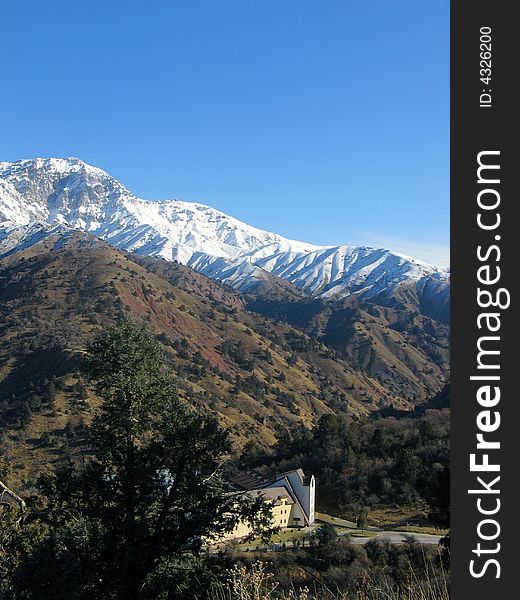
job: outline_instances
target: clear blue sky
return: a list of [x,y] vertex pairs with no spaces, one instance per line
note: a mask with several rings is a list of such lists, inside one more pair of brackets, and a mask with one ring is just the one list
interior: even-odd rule
[[448,263],[449,220],[449,0],[127,0],[45,0],[2,3],[0,55],[1,64],[0,159],[10,161],[38,156],[76,156],[107,171],[144,199],[172,197],[209,204],[248,223],[293,238],[321,244],[358,243],[390,247],[443,265]]

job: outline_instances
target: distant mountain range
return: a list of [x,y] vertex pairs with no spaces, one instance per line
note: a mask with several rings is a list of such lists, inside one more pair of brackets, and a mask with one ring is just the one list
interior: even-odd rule
[[47,236],[73,229],[86,231],[120,249],[140,254],[175,260],[240,291],[253,292],[264,285],[275,286],[281,284],[272,281],[274,276],[289,284],[293,292],[297,290],[313,297],[341,299],[354,295],[359,298],[389,298],[405,289],[411,290],[427,314],[439,315],[443,310],[446,321],[449,292],[449,271],[391,251],[363,246],[319,246],[287,239],[279,235],[257,229],[208,206],[175,200],[144,200],[137,197],[103,170],[90,166],[76,158],[37,159],[0,163],[0,256],[4,256],[31,245]]
[[358,420],[385,410],[399,416],[430,407],[425,403],[449,381],[449,271],[384,250],[353,246],[317,247],[256,229],[207,206],[173,200],[147,201],[139,199],[103,171],[75,159],[38,159],[0,164],[0,439],[21,478],[28,478],[69,452],[83,452],[81,435],[65,443],[64,434],[70,423],[82,432],[100,401],[80,370],[86,347],[93,337],[127,317],[148,324],[163,347],[165,359],[177,379],[179,394],[189,403],[208,406],[230,430],[239,447],[251,439],[271,445],[287,427],[314,424],[323,413],[345,413]]

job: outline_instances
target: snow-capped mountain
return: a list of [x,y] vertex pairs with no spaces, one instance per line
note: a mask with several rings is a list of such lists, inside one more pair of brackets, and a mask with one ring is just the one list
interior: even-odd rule
[[279,235],[257,229],[206,205],[175,200],[144,200],[137,197],[103,170],[88,165],[76,158],[37,159],[0,163],[0,256],[70,228],[86,231],[123,250],[174,260],[243,291],[252,290],[268,273],[283,278],[309,294],[327,297],[344,297],[356,292],[364,297],[390,293],[398,286],[408,283],[415,285],[417,290],[434,289],[436,293],[449,286],[449,271],[388,250],[349,246],[324,247],[287,239]]

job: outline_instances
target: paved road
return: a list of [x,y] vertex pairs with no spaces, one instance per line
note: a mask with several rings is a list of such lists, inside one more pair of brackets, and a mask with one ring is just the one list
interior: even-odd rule
[[[427,534],[415,533],[396,531],[386,531],[370,527],[369,530],[376,535],[368,537],[357,537],[351,536],[350,541],[352,544],[361,545],[365,544],[371,540],[377,539],[381,540],[388,539],[393,544],[401,544],[405,542],[408,536],[412,536],[417,543],[430,545],[434,544],[438,544],[442,536]],[[260,545],[261,550],[273,551],[282,549],[281,543],[274,543],[266,546]],[[289,548],[293,546],[292,542],[288,540],[283,547]],[[337,535],[342,536],[349,534],[348,531],[342,531]],[[245,550],[247,546],[241,547],[239,544],[238,549]],[[307,530],[311,531],[317,526],[312,526]]]
[[[366,530],[377,535],[370,537],[359,537],[351,536],[351,543],[356,544],[364,544],[371,539],[387,539],[394,544],[399,544],[405,541],[406,536],[413,536],[418,543],[425,544],[438,544],[440,540],[443,536],[420,533],[414,533],[401,531],[385,530],[378,527],[370,526]],[[322,523],[327,522],[337,526],[346,527],[356,532],[357,528],[355,523],[338,517],[334,518],[318,513],[315,524],[309,529],[313,529]],[[349,531],[339,533],[339,535],[345,535]]]
[[370,537],[356,537],[352,536],[350,540],[351,544],[364,544],[373,539],[381,539],[379,540],[387,539],[394,544],[399,544],[404,542],[407,536],[412,536],[418,543],[425,544],[438,544],[442,536],[428,534],[392,531],[372,531],[377,535]]

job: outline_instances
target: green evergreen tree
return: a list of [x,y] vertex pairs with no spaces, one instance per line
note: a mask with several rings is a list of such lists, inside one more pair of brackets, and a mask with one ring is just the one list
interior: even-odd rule
[[39,485],[45,499],[45,509],[28,515],[25,522],[39,521],[48,533],[22,556],[11,581],[16,596],[28,599],[138,599],[164,597],[191,597],[175,595],[172,565],[187,562],[187,557],[198,553],[204,541],[218,538],[233,529],[241,519],[248,520],[258,532],[270,524],[270,510],[265,502],[226,494],[220,469],[229,450],[228,437],[212,416],[191,411],[177,398],[174,381],[163,371],[161,349],[149,331],[129,321],[94,341],[89,350],[87,373],[94,382],[102,404],[91,428],[94,459],[79,470],[72,463],[52,477],[43,478]]
[[368,518],[369,508],[365,507],[361,509],[357,518],[357,528],[361,530],[362,531],[366,530],[368,526]]
[[292,366],[297,364],[298,360],[298,355],[294,350],[293,352],[287,361],[288,364]]
[[337,542],[338,538],[338,535],[335,527],[329,523],[325,523],[317,528],[314,533],[314,537],[320,546],[330,546]]
[[45,385],[45,389],[44,391],[46,400],[52,408],[55,404],[56,399],[57,395],[57,392],[55,383],[52,381]]
[[70,421],[69,421],[66,426],[64,431],[67,437],[71,438],[75,436],[75,429],[73,423]]
[[24,402],[20,407],[19,416],[20,425],[23,429],[24,428],[28,425],[30,421],[32,416],[32,412],[28,403]]

